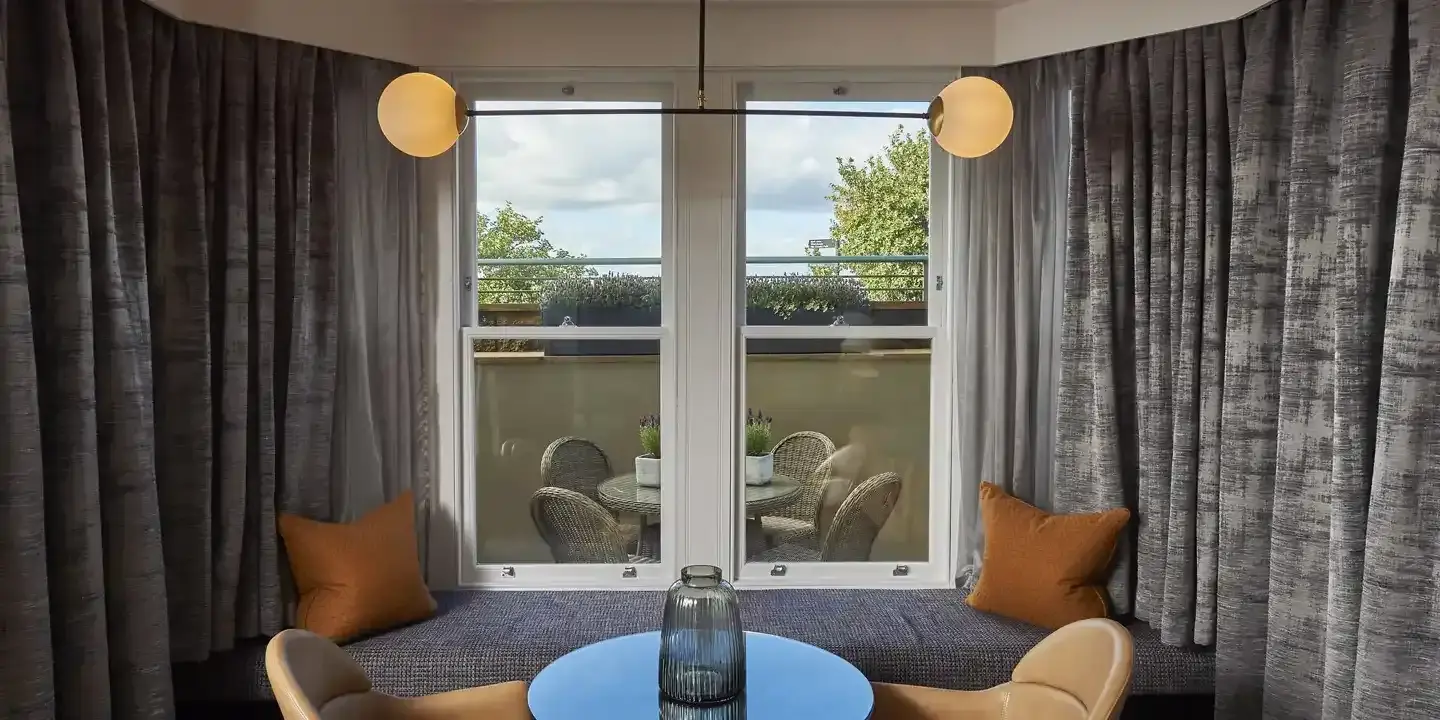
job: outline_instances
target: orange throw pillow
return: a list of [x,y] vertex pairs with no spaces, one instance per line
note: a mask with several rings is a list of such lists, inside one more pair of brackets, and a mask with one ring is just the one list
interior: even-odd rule
[[422,578],[415,533],[413,496],[409,491],[351,523],[329,523],[281,513],[278,524],[300,598],[296,620],[297,626],[339,642],[427,618],[433,614],[437,606]]
[[1081,619],[1106,617],[1109,611],[1104,585],[1120,532],[1126,527],[1130,516],[1128,509],[1118,508],[1091,514],[1050,514],[1009,495],[991,483],[980,484],[980,508],[985,531],[985,545],[980,575],[966,603],[977,609],[1053,629]]

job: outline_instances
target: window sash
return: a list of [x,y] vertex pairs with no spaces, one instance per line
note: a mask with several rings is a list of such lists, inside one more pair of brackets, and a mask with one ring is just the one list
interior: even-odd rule
[[[865,563],[785,562],[782,576],[773,562],[746,562],[742,554],[746,517],[737,510],[743,502],[743,489],[736,479],[732,505],[737,509],[731,530],[737,539],[737,585],[744,587],[952,587],[956,576],[953,539],[955,532],[952,490],[953,392],[957,380],[951,357],[952,330],[947,322],[955,293],[949,248],[952,223],[951,162],[932,142],[930,196],[930,233],[926,279],[927,325],[917,326],[752,326],[743,324],[744,304],[736,309],[741,338],[750,339],[898,339],[931,341],[928,483],[926,560],[915,562],[874,561]],[[797,82],[784,76],[763,76],[736,82],[737,96],[749,101],[836,102],[921,101],[948,83],[954,76],[937,76],[933,81],[887,82],[837,74],[831,80],[811,77]],[[743,271],[745,214],[742,166],[736,200],[739,255]],[[745,359],[743,354],[735,375],[737,407],[744,407]],[[745,157],[744,123],[738,123],[736,149],[742,161]],[[908,484],[903,492],[912,493],[920,489]],[[741,433],[737,417],[735,434]]]
[[[613,327],[480,327],[474,287],[477,266],[474,229],[477,173],[475,133],[464,134],[459,152],[459,266],[461,299],[468,311],[460,313],[460,456],[457,491],[453,494],[454,542],[458,544],[458,585],[499,589],[656,589],[666,587],[679,572],[674,559],[680,538],[676,537],[677,482],[661,487],[661,562],[650,564],[571,564],[479,563],[477,552],[476,401],[478,391],[473,346],[475,340],[660,340],[660,412],[663,424],[661,458],[663,476],[671,479],[680,476],[677,422],[676,358],[674,336],[667,329],[675,326],[676,257],[674,223],[674,123],[661,122],[662,221],[661,254],[661,326]],[[457,90],[470,101],[644,102],[674,103],[674,86],[667,82],[617,82],[600,77],[593,81],[535,76],[516,77],[457,82]],[[633,569],[634,577],[627,577],[626,569]]]
[[[517,336],[499,336],[485,332],[502,328],[466,328],[461,331],[461,438],[462,455],[455,530],[454,537],[459,546],[458,584],[463,587],[482,587],[496,589],[655,589],[666,586],[678,572],[673,560],[674,533],[665,531],[666,519],[674,515],[674,490],[661,486],[661,562],[645,564],[585,564],[481,563],[478,558],[477,540],[479,487],[477,480],[477,403],[479,388],[475,370],[474,340],[499,338],[510,339]],[[676,415],[673,393],[666,392],[667,372],[672,386],[674,373],[667,333],[661,328],[592,328],[585,332],[563,333],[564,339],[659,339],[661,343],[661,423]],[[675,478],[679,473],[673,432],[663,432],[661,453],[662,475]],[[538,330],[571,330],[567,328],[531,328],[532,334],[522,339],[553,339],[557,334],[532,332]]]
[[[670,107],[674,101],[673,83],[652,78],[641,81],[619,81],[598,73],[594,81],[580,81],[543,75],[521,75],[505,78],[463,79],[455,83],[456,91],[469,102],[487,101],[604,102],[657,102]],[[461,303],[458,318],[462,327],[475,327],[479,321],[475,290],[478,284],[475,239],[473,225],[478,209],[475,196],[478,185],[476,156],[477,148],[476,131],[462,133],[457,147],[458,177],[457,230],[471,229],[470,233],[460,235],[457,250],[460,278],[458,289],[463,298],[468,293],[468,302]],[[672,290],[674,270],[666,261],[673,254],[674,196],[668,190],[673,184],[674,135],[672,122],[662,122],[662,241],[661,264],[662,292],[662,318]]]

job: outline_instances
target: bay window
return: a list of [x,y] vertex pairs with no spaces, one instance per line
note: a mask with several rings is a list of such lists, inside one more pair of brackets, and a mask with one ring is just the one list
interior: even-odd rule
[[[717,564],[741,586],[943,586],[953,582],[949,439],[952,435],[946,242],[948,165],[918,120],[753,116],[721,117],[602,114],[477,117],[456,154],[459,384],[457,482],[437,497],[439,512],[452,520],[459,585],[512,588],[659,588],[690,563]],[[948,77],[912,82],[712,75],[708,104],[825,110],[920,110]],[[478,105],[498,109],[656,107],[693,104],[683,79],[655,76],[650,83],[538,78],[460,83],[460,91]]]

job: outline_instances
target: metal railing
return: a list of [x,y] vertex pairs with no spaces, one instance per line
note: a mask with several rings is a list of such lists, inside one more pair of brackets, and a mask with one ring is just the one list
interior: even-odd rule
[[[851,279],[859,283],[867,296],[874,301],[924,302],[926,293],[925,279],[928,275],[928,255],[801,256],[755,256],[746,258],[747,265],[804,265],[807,273],[746,275],[747,279],[780,281],[832,277]],[[539,302],[545,294],[547,284],[576,279],[602,280],[608,275],[598,273],[600,268],[633,267],[658,267],[662,260],[651,257],[620,257],[616,258],[498,258],[477,260],[476,296],[479,303]],[[817,266],[864,266],[881,265],[918,265],[918,273],[874,272],[858,272],[850,268],[839,269],[834,275],[815,275],[809,268]],[[487,274],[487,268],[537,268],[541,267],[585,268],[595,273],[560,276],[541,274],[506,273],[502,275]]]

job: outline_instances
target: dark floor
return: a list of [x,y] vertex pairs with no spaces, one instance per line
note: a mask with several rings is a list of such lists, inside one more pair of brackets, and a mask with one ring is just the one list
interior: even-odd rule
[[[1129,698],[1121,720],[1213,720],[1213,696],[1137,696]],[[179,710],[179,720],[280,720],[280,714],[273,704],[252,703],[248,704],[204,705],[182,705]]]
[[1214,720],[1214,695],[1191,695],[1157,696],[1132,696],[1127,703],[1121,720]]

